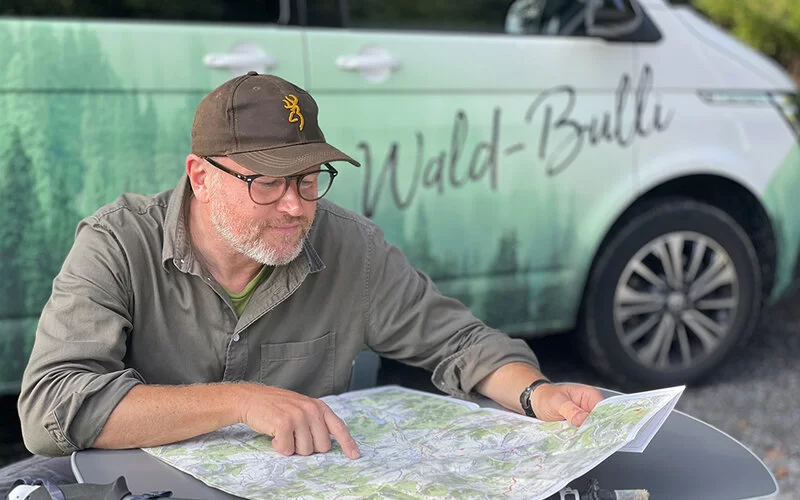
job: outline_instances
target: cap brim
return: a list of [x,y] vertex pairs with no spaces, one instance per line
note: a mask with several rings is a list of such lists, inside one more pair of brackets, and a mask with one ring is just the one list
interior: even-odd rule
[[360,163],[356,161],[336,148],[324,142],[316,142],[287,146],[265,150],[228,154],[227,156],[246,168],[255,172],[272,177],[281,177],[294,174],[315,166],[337,161],[346,161],[359,168]]

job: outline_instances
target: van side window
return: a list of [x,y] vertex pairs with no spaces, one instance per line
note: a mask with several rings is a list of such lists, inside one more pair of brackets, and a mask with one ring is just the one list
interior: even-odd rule
[[349,27],[364,28],[446,31],[502,33],[504,16],[510,2],[509,0],[472,0],[468,1],[452,0],[347,0],[346,23]]
[[50,17],[122,19],[223,22],[244,23],[276,23],[280,20],[281,6],[288,6],[290,2],[286,0],[122,0],[115,1],[101,0],[44,1],[28,0],[1,0],[0,5],[0,16]]
[[300,12],[300,24],[305,25],[319,27],[344,27],[348,24],[345,20],[348,16],[347,11],[347,7],[350,2],[349,0],[342,1],[338,0],[300,0],[298,4]]
[[572,0],[515,0],[508,9],[505,21],[505,31],[510,34],[533,35],[548,35],[553,36],[574,34],[583,26],[585,3]]
[[[507,11],[505,32],[513,34],[559,36],[586,36],[585,22],[587,2],[572,0],[515,0]],[[636,14],[629,0],[601,0],[598,4],[595,14],[595,22],[604,24],[609,23],[621,23],[633,20]]]
[[[586,32],[584,25],[586,1],[572,0],[341,0],[306,0],[308,15],[301,21],[311,26],[399,30],[413,30],[445,32],[494,33],[500,34],[554,36],[584,36]],[[619,16],[634,15],[629,0],[604,0],[604,12],[620,12]]]

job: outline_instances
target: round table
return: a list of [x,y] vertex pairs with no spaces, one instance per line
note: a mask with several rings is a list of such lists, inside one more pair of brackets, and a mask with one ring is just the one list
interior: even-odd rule
[[[602,489],[647,489],[653,499],[683,499],[722,500],[768,498],[778,495],[778,487],[774,476],[760,459],[738,441],[713,426],[674,409],[643,453],[615,453],[584,476],[572,482],[573,487],[583,489],[587,477],[597,478]],[[174,498],[199,499],[234,499],[238,498],[213,488],[138,449],[134,450],[87,450],[74,453],[72,457],[72,468],[79,482],[98,483],[110,483],[121,475],[125,477],[132,493],[140,493],[156,490],[171,490]],[[491,402],[483,399],[479,405],[498,407]],[[617,392],[601,389],[606,397]]]

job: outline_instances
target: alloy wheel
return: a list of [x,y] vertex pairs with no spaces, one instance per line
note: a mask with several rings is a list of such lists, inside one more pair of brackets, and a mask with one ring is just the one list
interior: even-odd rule
[[700,362],[712,355],[729,333],[739,304],[739,281],[736,270],[727,252],[713,238],[694,232],[682,231],[667,233],[649,242],[632,257],[624,269],[615,290],[613,314],[615,332],[627,353],[640,364],[659,371],[671,371],[684,368]]

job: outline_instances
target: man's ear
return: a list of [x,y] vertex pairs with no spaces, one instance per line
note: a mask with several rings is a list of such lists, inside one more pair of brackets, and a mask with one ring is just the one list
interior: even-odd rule
[[200,157],[194,154],[189,154],[186,159],[186,170],[195,198],[204,203],[206,203],[210,200],[210,196],[208,184],[209,177],[208,168],[208,163]]

